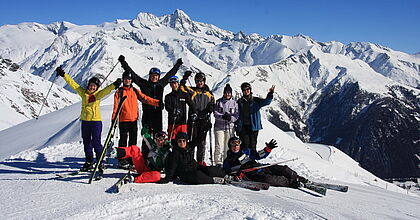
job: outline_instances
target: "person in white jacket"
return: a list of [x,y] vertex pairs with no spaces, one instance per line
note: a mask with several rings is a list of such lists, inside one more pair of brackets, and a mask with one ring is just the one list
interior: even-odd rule
[[215,144],[214,157],[215,164],[221,166],[226,156],[229,137],[230,138],[234,135],[234,128],[235,122],[238,118],[239,115],[238,110],[238,105],[236,101],[232,97],[232,87],[227,83],[224,89],[223,97],[217,100],[213,111],[215,119],[214,129],[215,139]]

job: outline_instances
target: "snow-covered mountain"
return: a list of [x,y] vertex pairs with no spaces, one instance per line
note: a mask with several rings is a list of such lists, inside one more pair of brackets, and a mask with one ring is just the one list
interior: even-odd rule
[[[218,98],[226,82],[231,83],[236,93],[240,95],[239,85],[245,80],[253,84],[253,93],[258,96],[264,96],[271,85],[276,85],[275,101],[265,110],[269,120],[280,128],[286,131],[292,130],[303,140],[334,145],[355,158],[365,167],[381,177],[410,176],[419,176],[419,161],[420,149],[417,147],[420,133],[416,131],[420,117],[419,103],[420,59],[417,55],[411,55],[370,43],[357,42],[346,45],[339,42],[319,42],[307,36],[301,35],[294,36],[274,35],[265,38],[257,34],[234,33],[209,24],[194,21],[181,10],[177,10],[172,14],[159,17],[149,13],[141,13],[132,20],[118,20],[97,25],[75,25],[68,22],[58,22],[47,25],[35,23],[25,23],[0,27],[0,56],[11,59],[19,64],[23,70],[46,79],[52,79],[56,67],[63,64],[65,70],[82,85],[93,75],[102,77],[108,74],[117,61],[119,55],[124,54],[127,61],[138,74],[145,75],[151,67],[155,66],[164,71],[170,70],[177,58],[183,58],[184,62],[181,72],[187,69],[199,70],[207,74],[207,82]],[[107,79],[111,82],[121,75],[121,70],[118,66]],[[65,82],[61,78],[55,82],[61,86],[65,86]],[[394,143],[399,139],[403,150],[391,150],[401,148]],[[390,135],[391,130],[401,131]],[[389,123],[382,123],[385,119]],[[402,168],[408,172],[401,172]]]
[[[2,104],[0,106],[0,115],[2,116],[0,122],[0,130],[4,129],[33,118],[37,117],[47,93],[52,83],[42,78],[26,72],[19,68],[18,64],[14,63],[9,59],[4,59],[0,57],[0,78],[2,82],[2,86],[0,88],[0,99]],[[74,103],[78,101],[77,95],[74,94],[60,87],[53,85],[42,110],[41,115],[47,113],[57,110]]]

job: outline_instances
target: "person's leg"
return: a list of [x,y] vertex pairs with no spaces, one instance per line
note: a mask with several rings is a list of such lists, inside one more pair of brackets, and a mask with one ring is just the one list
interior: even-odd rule
[[256,150],[257,144],[258,131],[252,131],[250,128],[249,132],[250,142],[250,148],[254,149],[255,150]]
[[195,170],[197,171],[187,173],[180,176],[180,180],[185,183],[194,184],[212,184],[214,183],[213,178],[209,176],[202,171],[200,170]]
[[93,162],[93,150],[91,142],[91,127],[88,121],[82,121],[81,130],[84,148],[85,158],[86,162],[94,163]]
[[120,137],[118,143],[118,147],[126,147],[127,145],[128,131],[128,127],[129,127],[127,122],[119,122],[119,131]]
[[239,137],[242,143],[241,145],[242,149],[247,149],[251,147],[250,138],[249,130],[250,130],[249,126],[243,126],[242,130],[239,133]]
[[206,146],[206,140],[207,132],[201,132],[201,136],[199,136],[197,142],[198,140],[197,151],[197,162],[202,162],[204,161]]
[[137,121],[132,121],[134,122],[128,122],[128,130],[129,140],[128,144],[129,146],[134,145],[138,146],[137,145],[138,128]]
[[103,162],[101,161],[97,161],[100,159],[103,149],[103,147],[101,143],[102,125],[102,121],[94,121],[90,124],[92,124],[92,146],[94,149],[96,156],[97,163],[98,162]]
[[226,173],[223,168],[215,166],[199,166],[199,170],[200,170],[207,174],[208,176],[213,177],[223,177],[227,174]]
[[215,138],[214,157],[214,161],[216,165],[221,164],[222,164],[224,157],[223,159],[224,151],[225,133],[223,130],[215,130],[214,133]]
[[140,173],[140,175],[136,177],[135,176],[134,182],[137,183],[148,183],[157,182],[161,179],[160,172],[156,171],[145,171],[147,172]]
[[224,160],[227,156],[227,152],[229,149],[229,140],[231,137],[231,132],[229,131],[225,131],[224,134],[224,141],[223,145],[224,144],[222,149],[223,149],[222,162],[222,164]]

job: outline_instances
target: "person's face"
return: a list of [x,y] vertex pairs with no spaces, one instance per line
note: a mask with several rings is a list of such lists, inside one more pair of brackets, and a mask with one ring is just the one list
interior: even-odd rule
[[171,82],[170,85],[173,91],[177,91],[179,87],[179,83],[177,82]]
[[88,88],[87,93],[90,94],[94,93],[97,89],[98,89],[96,84],[94,83],[90,83],[88,86]]
[[128,78],[123,78],[123,85],[128,86],[130,86],[132,82],[132,79]]
[[153,73],[149,75],[149,79],[150,81],[155,83],[159,80],[160,76],[159,74]]
[[233,141],[229,144],[231,144],[231,148],[230,148],[232,152],[236,153],[240,151],[240,147],[241,141],[239,140],[235,140],[237,141]]
[[165,137],[158,137],[160,138],[156,138],[154,139],[156,144],[158,148],[160,148],[164,145],[165,139]]
[[187,140],[185,139],[178,139],[177,142],[178,146],[183,149],[185,149],[187,145]]
[[232,97],[232,93],[230,92],[226,92],[224,93],[224,97],[226,100],[230,100]]
[[205,84],[204,79],[197,79],[196,81],[195,79],[196,85],[198,88],[203,88]]
[[242,90],[243,94],[243,96],[249,96],[251,93],[251,88],[247,87],[248,88],[245,88]]

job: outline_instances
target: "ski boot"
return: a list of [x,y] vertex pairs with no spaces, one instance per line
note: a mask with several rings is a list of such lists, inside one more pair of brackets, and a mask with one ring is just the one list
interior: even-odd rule
[[93,168],[93,163],[91,162],[87,162],[89,161],[85,162],[84,164],[80,169],[81,172],[87,172],[93,169],[94,167]]

